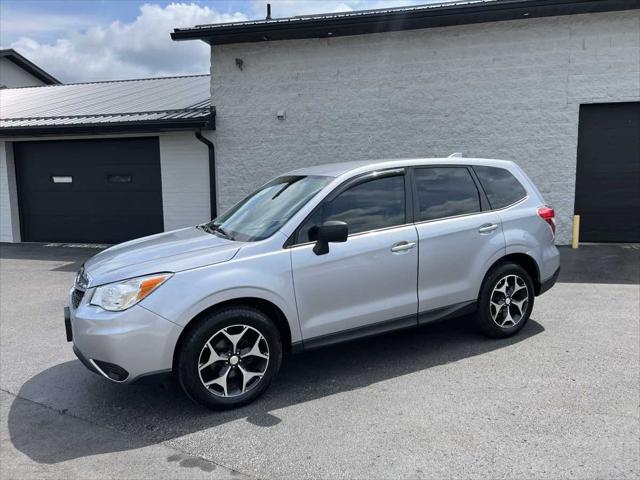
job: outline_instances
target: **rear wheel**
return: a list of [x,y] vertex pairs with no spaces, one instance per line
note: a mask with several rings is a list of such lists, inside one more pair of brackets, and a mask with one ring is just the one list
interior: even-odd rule
[[279,369],[282,358],[282,347],[278,330],[268,317],[260,311],[249,307],[228,307],[211,313],[194,329],[187,333],[177,360],[178,379],[182,388],[191,399],[209,408],[218,409],[234,408],[253,401],[267,389]]
[[481,288],[476,316],[476,322],[480,330],[485,334],[492,337],[508,337],[518,332],[528,320],[534,304],[534,292],[533,283],[527,271],[518,264],[510,263],[503,263],[492,269],[487,275]]

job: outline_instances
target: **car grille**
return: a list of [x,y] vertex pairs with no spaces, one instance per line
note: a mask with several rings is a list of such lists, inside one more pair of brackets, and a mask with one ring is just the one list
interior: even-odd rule
[[72,297],[72,304],[74,309],[76,309],[79,305],[85,293],[85,292],[76,288],[73,290]]

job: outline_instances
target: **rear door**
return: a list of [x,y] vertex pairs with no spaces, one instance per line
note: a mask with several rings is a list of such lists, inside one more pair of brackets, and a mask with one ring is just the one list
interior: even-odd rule
[[[292,247],[292,265],[297,304],[304,342],[306,346],[325,344],[371,333],[375,333],[400,327],[417,325],[417,235],[408,211],[404,169],[365,176],[356,180],[329,197],[303,224],[299,230],[297,245]],[[317,256],[313,251],[313,227],[327,220],[342,220],[349,225],[349,237],[345,243],[331,243],[329,254]]]
[[464,308],[472,306],[477,298],[480,286],[488,265],[504,254],[505,243],[499,215],[487,209],[486,200],[482,197],[471,169],[465,166],[431,166],[414,168],[415,217],[419,243],[418,280],[418,303],[420,324],[432,321]]

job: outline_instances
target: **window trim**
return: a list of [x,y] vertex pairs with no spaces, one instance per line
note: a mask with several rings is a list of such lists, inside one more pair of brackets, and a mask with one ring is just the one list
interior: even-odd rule
[[477,190],[480,209],[478,212],[472,212],[426,220],[422,220],[419,216],[419,197],[416,178],[415,171],[412,172],[412,187],[413,201],[415,205],[413,223],[416,225],[443,220],[463,217],[481,214],[491,210],[487,197],[470,165],[448,164],[432,164],[430,165],[422,165],[410,167],[413,170],[425,169],[432,168],[462,168],[467,170]]
[[[405,179],[405,224],[364,231],[353,234],[349,234],[349,238],[357,236],[410,226],[477,215],[490,212],[499,212],[513,207],[528,200],[530,196],[525,186],[514,176],[525,190],[526,195],[512,204],[499,208],[492,208],[485,191],[471,164],[426,164],[422,165],[414,165],[384,169],[364,173],[348,179],[336,187],[323,198],[319,203],[300,223],[284,244],[283,249],[313,245],[317,242],[294,243],[301,227],[318,209],[322,208],[324,203],[330,201],[345,190],[359,183],[363,183],[376,177],[381,178],[388,176],[403,175]],[[478,191],[481,211],[428,220],[420,220],[417,205],[419,205],[415,170],[427,168],[466,168],[470,174]]]
[[348,238],[370,233],[382,231],[412,225],[414,217],[413,207],[414,203],[411,189],[410,180],[407,174],[409,169],[408,167],[394,167],[386,169],[370,171],[347,179],[326,195],[316,206],[298,225],[284,244],[282,248],[291,248],[295,247],[315,244],[317,242],[309,242],[297,243],[297,237],[300,230],[307,220],[326,204],[348,189],[367,182],[387,177],[400,176],[404,176],[405,214],[404,224],[369,230],[352,234],[349,234]]

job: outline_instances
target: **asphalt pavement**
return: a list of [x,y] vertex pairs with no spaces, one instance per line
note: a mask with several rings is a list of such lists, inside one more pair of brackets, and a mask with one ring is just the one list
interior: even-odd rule
[[640,474],[640,248],[636,246],[583,246],[578,252],[563,248],[563,273],[557,286],[536,300],[532,318],[518,336],[504,340],[489,340],[474,333],[465,318],[313,351],[288,359],[270,390],[257,402],[232,412],[211,412],[191,403],[177,388],[115,385],[89,372],[77,361],[64,337],[62,310],[77,268],[97,250],[60,246],[1,244],[0,249],[0,390],[1,426],[0,479],[55,478],[411,478],[638,478]]

